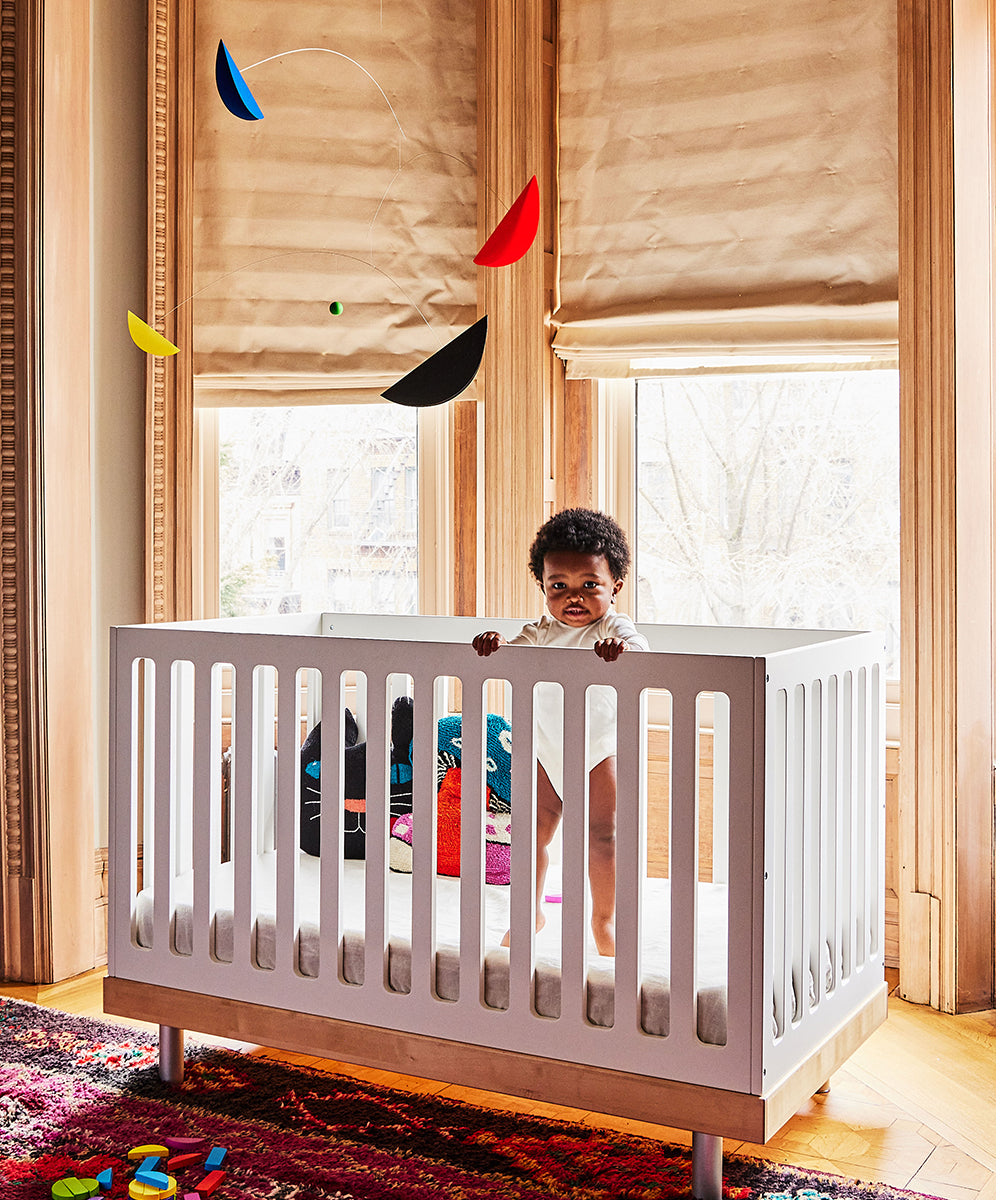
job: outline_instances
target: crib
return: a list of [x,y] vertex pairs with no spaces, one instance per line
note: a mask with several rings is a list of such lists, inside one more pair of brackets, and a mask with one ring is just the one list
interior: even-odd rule
[[[640,626],[652,648],[608,664],[586,651],[510,646],[482,660],[469,645],[481,618],[298,615],[117,627],[111,637],[109,969],[103,996],[107,1013],[159,1023],[161,1075],[181,1079],[185,1029],[691,1130],[695,1195],[720,1196],[722,1136],[765,1142],[884,1019],[884,688],[881,637],[870,633]],[[598,956],[588,930],[586,747],[589,687],[613,686],[617,705],[616,956]],[[546,925],[535,933],[533,701],[539,681],[561,687],[564,758],[562,846],[546,880]],[[487,713],[510,720],[510,884],[484,883],[484,807]],[[408,874],[389,870],[390,712],[399,695],[412,695],[412,863]],[[460,874],[438,875],[436,740],[441,716],[462,711]],[[343,710],[354,711],[367,751],[364,861],[344,859]],[[300,851],[300,750],[306,731],[323,715],[321,854]],[[488,622],[510,637],[521,622]],[[228,747],[230,787],[219,766]]]

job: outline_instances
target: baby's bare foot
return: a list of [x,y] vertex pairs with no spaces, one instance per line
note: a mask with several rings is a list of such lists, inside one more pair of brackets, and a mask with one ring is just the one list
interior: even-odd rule
[[[536,932],[539,932],[544,926],[546,922],[544,914],[539,911],[536,915]],[[510,943],[510,931],[508,930],[501,939],[501,946],[509,947]]]

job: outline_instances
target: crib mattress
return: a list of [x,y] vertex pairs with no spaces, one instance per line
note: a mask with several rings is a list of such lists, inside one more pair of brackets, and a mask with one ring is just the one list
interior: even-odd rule
[[[723,884],[698,883],[697,996],[697,1029],[700,1040],[718,1046],[726,1043],[727,997],[727,887]],[[641,1003],[641,1025],[648,1034],[665,1035],[669,1032],[670,987],[669,974],[670,880],[646,879],[644,892]],[[484,999],[489,1007],[506,1008],[509,1001],[509,951],[499,944],[508,927],[509,887],[485,884]],[[458,999],[460,881],[455,877],[437,876],[437,994],[447,1000]],[[341,900],[344,976],[351,984],[364,982],[365,862],[346,860]],[[406,992],[410,989],[411,875],[390,872],[387,882],[388,914],[389,983],[393,990]],[[534,1007],[543,1017],[560,1015],[560,904],[546,903],[546,925],[536,936]],[[299,867],[299,968],[304,976],[316,977],[319,959],[319,859],[301,853]],[[258,915],[255,925],[255,960],[261,969],[274,969],[276,959],[274,852],[263,853],[256,885]],[[587,986],[587,1018],[596,1025],[610,1027],[614,1020],[614,959],[600,956],[591,941],[588,959]],[[217,867],[212,900],[215,957],[227,963],[233,959],[233,870],[231,862]],[[178,954],[191,954],[193,943],[193,872],[176,877],[174,893],[174,947]],[[153,945],[153,901],[152,888],[140,892],[135,907],[135,930],[139,945]],[[547,886],[547,894],[560,889],[557,877]]]

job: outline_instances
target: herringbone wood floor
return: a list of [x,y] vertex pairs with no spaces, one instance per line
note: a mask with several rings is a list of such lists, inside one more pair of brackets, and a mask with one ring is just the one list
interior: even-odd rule
[[[953,1017],[907,1003],[892,996],[888,1020],[832,1079],[831,1092],[811,1099],[765,1147],[730,1141],[725,1147],[795,1165],[888,1184],[954,1200],[992,1200],[996,1194],[995,1012]],[[690,1135],[668,1128],[530,1102],[466,1088],[292,1054],[264,1047],[238,1046],[243,1051],[359,1077],[397,1088],[436,1092],[478,1104],[607,1126],[673,1142],[688,1140]],[[98,971],[58,984],[47,986],[0,984],[0,993],[87,1016],[102,1016],[101,983],[104,972]]]

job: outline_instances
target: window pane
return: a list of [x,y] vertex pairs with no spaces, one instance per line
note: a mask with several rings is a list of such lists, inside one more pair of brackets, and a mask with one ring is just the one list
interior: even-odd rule
[[899,471],[898,372],[887,370],[840,370],[644,379],[637,382],[637,613],[642,622],[877,630],[885,632],[889,677],[899,678]]
[[412,613],[417,611],[417,530],[415,483],[417,466],[416,412],[396,405],[384,404],[252,409],[224,408],[219,411],[220,612],[224,615],[322,611]]

